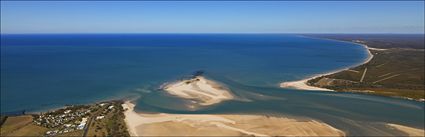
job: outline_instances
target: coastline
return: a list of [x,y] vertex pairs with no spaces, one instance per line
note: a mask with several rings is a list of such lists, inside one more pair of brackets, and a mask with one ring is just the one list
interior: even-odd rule
[[[287,88],[301,90],[321,91],[327,91],[336,92],[335,90],[331,90],[331,89],[317,87],[308,85],[307,82],[318,77],[320,77],[333,74],[350,69],[351,68],[359,66],[367,63],[371,61],[374,56],[371,52],[370,50],[387,50],[385,49],[381,49],[371,48],[369,47],[365,44],[356,43],[352,42],[349,42],[349,43],[362,46],[367,50],[368,56],[363,62],[347,67],[333,71],[325,73],[319,74],[314,75],[300,80],[283,82],[279,84],[279,87],[283,88]],[[330,39],[326,39],[326,40],[330,40],[342,42],[346,42],[348,41],[343,41]]]
[[124,109],[125,121],[129,132],[131,136],[181,136],[185,135],[196,136],[345,136],[346,134],[342,131],[325,123],[314,120],[299,120],[290,118],[255,115],[217,114],[170,114],[162,113],[152,114],[138,113],[134,111],[134,104],[129,101],[127,101],[121,105]]
[[[119,108],[121,115],[118,120],[123,122],[120,125],[127,127],[119,133],[128,134],[131,136],[263,136],[261,137],[270,136],[347,136],[347,133],[337,127],[332,126],[317,120],[308,118],[300,117],[274,116],[250,114],[181,114],[159,113],[150,113],[136,112],[134,109],[135,105],[129,99],[117,101],[116,108]],[[394,130],[410,136],[420,136],[424,134],[424,130],[421,128],[412,127],[391,123],[383,123],[390,130]],[[109,109],[109,104],[103,107]],[[95,125],[90,127],[94,130]],[[45,131],[39,133],[43,134],[48,130]],[[106,118],[106,120],[114,120],[112,119]],[[91,104],[94,105],[99,106],[99,104]]]

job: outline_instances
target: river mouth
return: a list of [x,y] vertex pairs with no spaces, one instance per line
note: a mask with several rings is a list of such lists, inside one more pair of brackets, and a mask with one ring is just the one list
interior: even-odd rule
[[[114,98],[129,97],[139,97],[136,101],[136,111],[150,113],[211,114],[255,114],[312,118],[327,123],[344,131],[351,135],[365,136],[378,134],[382,131],[392,133],[383,123],[393,123],[423,129],[424,103],[385,97],[347,93],[336,93],[283,89],[278,87],[280,82],[298,80],[312,75],[348,67],[363,61],[368,56],[365,48],[354,44],[286,35],[240,35],[236,34],[222,35],[197,35],[193,34],[181,35],[133,35],[124,40],[120,39],[122,35],[94,35],[79,35],[71,38],[73,43],[64,42],[69,40],[70,36],[21,36],[17,38],[6,39],[11,45],[2,46],[1,111],[11,111],[32,108],[37,111],[41,109],[46,104],[54,104],[58,106],[47,106],[56,107],[67,104],[81,104]],[[205,70],[205,76],[226,86],[239,99],[223,101],[214,105],[189,108],[191,101],[170,95],[158,88],[164,83],[176,80],[197,70]],[[374,128],[378,130],[368,130]]]
[[[283,89],[276,87],[265,87],[245,85],[219,76],[212,76],[206,73],[206,77],[211,78],[216,81],[223,83],[230,89],[237,99],[224,101],[218,104],[207,106],[198,105],[196,109],[186,106],[191,106],[194,104],[190,100],[184,99],[170,95],[162,91],[155,91],[144,95],[136,101],[136,111],[143,113],[159,113],[182,114],[246,114],[263,115],[281,117],[291,117],[297,119],[312,119],[321,121],[339,129],[345,132],[350,136],[361,136],[380,135],[393,136],[406,135],[405,133],[395,130],[387,125],[389,123],[396,123],[402,125],[409,126],[421,129],[423,126],[420,122],[414,121],[405,121],[409,119],[423,120],[423,118],[415,114],[423,113],[423,105],[419,102],[369,95],[362,95],[350,93],[338,93],[318,91],[304,91]],[[398,114],[386,114],[381,111],[396,107],[404,109],[397,109]],[[407,116],[404,112],[410,112]],[[363,104],[369,104],[367,107]],[[392,118],[397,117],[397,119]]]

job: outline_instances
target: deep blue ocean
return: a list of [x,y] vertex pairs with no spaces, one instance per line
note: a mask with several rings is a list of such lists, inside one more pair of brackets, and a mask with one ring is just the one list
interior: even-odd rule
[[[357,65],[365,60],[368,55],[364,47],[350,43],[285,34],[54,34],[39,34],[37,35],[1,35],[1,112],[24,110],[35,112],[60,107],[67,104],[84,104],[113,99],[137,98],[137,110],[149,112],[188,113],[207,113],[262,114],[312,118],[325,122],[352,135],[382,135],[382,132],[397,134],[385,127],[383,123],[393,123],[420,128],[424,128],[424,103],[394,98],[348,93],[338,93],[311,91],[301,91],[279,88],[279,82],[298,80],[314,75]],[[158,89],[162,84],[180,79],[199,70],[204,71],[207,77],[223,84],[241,99],[226,102],[210,107],[199,107],[194,110],[186,107],[189,102],[169,95]]]

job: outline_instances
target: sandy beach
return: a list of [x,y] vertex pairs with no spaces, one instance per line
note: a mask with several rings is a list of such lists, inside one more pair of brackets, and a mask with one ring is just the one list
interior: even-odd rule
[[409,135],[407,136],[425,136],[425,132],[424,129],[419,129],[405,126],[401,125],[393,124],[386,124],[389,126],[407,134]]
[[[283,88],[288,88],[301,90],[305,90],[322,91],[334,91],[334,90],[323,88],[316,87],[308,85],[307,82],[308,81],[315,78],[324,76],[336,73],[347,70],[353,66],[351,66],[349,67],[338,70],[322,74],[320,74],[310,77],[306,78],[301,80],[284,82],[280,83],[280,87]],[[355,65],[356,66],[357,66],[368,63],[373,58],[373,54],[369,51],[372,50],[384,50],[386,49],[381,49],[371,48],[364,44],[354,43],[360,45],[366,48],[368,53],[368,58],[363,62],[359,64]]]
[[207,79],[204,77],[200,76],[196,76],[196,77],[187,80],[183,80],[173,83],[167,85],[162,88],[170,94],[181,98],[190,99],[197,102],[201,105],[210,105],[222,102],[222,101],[229,100],[234,98],[230,91],[226,88],[215,82]]
[[125,109],[125,120],[131,136],[248,136],[326,136],[345,136],[344,132],[319,121],[306,119],[300,120],[293,119],[282,117],[276,117],[256,115],[206,114],[166,114],[162,113],[158,114],[150,114],[136,113],[134,110],[134,104],[128,101],[121,106]]

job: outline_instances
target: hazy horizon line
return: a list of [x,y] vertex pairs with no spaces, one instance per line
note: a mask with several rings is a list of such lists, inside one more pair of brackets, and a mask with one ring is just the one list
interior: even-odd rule
[[282,32],[283,33],[277,32],[143,32],[137,33],[117,32],[100,33],[96,32],[90,33],[87,32],[75,33],[71,32],[73,33],[0,33],[0,35],[40,35],[59,34],[57,35],[66,34],[420,34],[425,35],[425,32],[421,33],[376,33],[372,32],[368,33],[349,33],[351,32],[343,33],[317,33],[313,32],[307,33],[289,33],[291,32],[286,33]]

